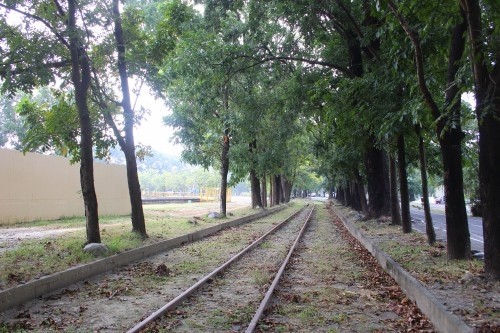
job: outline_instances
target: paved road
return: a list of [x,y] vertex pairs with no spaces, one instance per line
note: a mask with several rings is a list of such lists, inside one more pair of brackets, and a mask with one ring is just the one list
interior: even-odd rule
[[[469,215],[468,219],[471,244],[471,248],[473,251],[484,252],[484,247],[482,220],[480,217],[470,217]],[[444,211],[444,205],[431,205],[431,213],[437,238],[440,239],[446,240],[446,225]],[[425,219],[423,209],[411,207],[411,215],[414,221],[413,228],[425,233]],[[444,212],[437,211],[436,208]]]

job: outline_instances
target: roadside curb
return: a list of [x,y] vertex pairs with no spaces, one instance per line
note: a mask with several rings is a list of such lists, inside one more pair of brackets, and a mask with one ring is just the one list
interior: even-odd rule
[[73,267],[18,286],[7,289],[0,292],[0,313],[12,308],[39,297],[78,282],[106,272],[113,269],[176,247],[186,243],[194,242],[224,229],[248,223],[280,211],[286,208],[286,204],[279,207],[262,211],[258,213],[233,220],[187,234],[127,251],[86,264]]
[[474,331],[457,316],[447,311],[445,307],[441,304],[433,294],[416,279],[404,269],[387,254],[381,250],[367,237],[332,206],[332,208],[339,217],[346,228],[376,259],[384,270],[396,281],[407,296],[416,303],[419,308],[431,321],[439,332],[444,332],[470,333]]

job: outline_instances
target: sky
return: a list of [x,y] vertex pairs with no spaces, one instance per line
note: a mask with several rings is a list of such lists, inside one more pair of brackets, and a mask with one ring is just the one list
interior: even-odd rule
[[[174,144],[171,139],[173,134],[173,129],[163,124],[163,117],[170,113],[170,111],[161,100],[157,100],[145,89],[141,94],[138,103],[149,109],[152,112],[142,121],[141,125],[136,128],[134,133],[137,144],[138,143],[151,146],[153,150],[156,150],[169,155],[180,156],[182,151],[182,146]],[[473,93],[462,94],[462,99],[471,104],[473,108],[475,104]]]
[[134,135],[136,144],[140,143],[144,145],[149,145],[153,149],[169,155],[180,156],[183,148],[179,145],[174,145],[171,139],[173,134],[173,128],[164,124],[163,119],[170,111],[163,101],[157,100],[145,89],[141,93],[137,103],[150,110],[150,114],[145,116],[145,118],[140,125],[135,128]]

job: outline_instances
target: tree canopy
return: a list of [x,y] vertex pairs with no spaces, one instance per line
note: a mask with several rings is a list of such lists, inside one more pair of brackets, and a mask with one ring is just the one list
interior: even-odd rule
[[[440,3],[410,0],[357,1],[205,0],[195,8],[191,2],[177,0],[125,1],[121,7],[117,1],[38,1],[12,1],[0,5],[0,25],[2,29],[0,74],[3,92],[0,143],[6,143],[15,129],[12,110],[16,108],[29,130],[23,139],[27,149],[49,148],[58,153],[69,151],[83,154],[83,138],[91,138],[87,145],[105,149],[116,141],[125,150],[134,152],[126,159],[133,167],[135,160],[133,137],[127,136],[142,114],[133,112],[127,77],[134,76],[138,92],[144,82],[173,110],[164,122],[175,129],[175,141],[184,146],[183,159],[190,163],[220,171],[221,213],[225,214],[225,187],[249,177],[254,205],[276,204],[289,200],[292,189],[309,190],[323,178],[324,189],[336,189],[337,198],[370,218],[400,214],[394,208],[400,196],[404,232],[411,231],[408,213],[410,193],[416,193],[414,171],[423,166],[422,193],[426,192],[427,176],[442,180],[446,196],[448,256],[453,259],[465,259],[471,257],[465,201],[469,195],[483,204],[485,233],[486,271],[497,279],[500,275],[498,240],[500,236],[500,176],[494,170],[500,159],[496,143],[500,130],[499,90],[495,88],[500,76],[498,44],[500,8],[495,1],[463,0]],[[50,103],[37,99],[35,90],[49,85],[55,90]],[[461,95],[473,91],[476,100],[475,111],[461,103]],[[16,100],[8,99],[20,91],[30,95]],[[11,19],[25,16],[23,23]],[[70,16],[77,8],[80,16]]]

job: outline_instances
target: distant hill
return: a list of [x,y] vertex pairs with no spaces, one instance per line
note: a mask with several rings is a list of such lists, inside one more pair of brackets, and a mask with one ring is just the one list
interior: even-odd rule
[[[194,167],[180,161],[180,157],[166,154],[159,151],[153,150],[152,155],[147,157],[142,161],[138,159],[138,171],[141,172],[150,171],[154,171],[158,173],[179,171],[188,170]],[[125,158],[123,152],[119,148],[115,148],[110,151],[110,155],[109,162],[112,163],[125,165]]]

